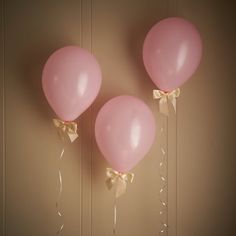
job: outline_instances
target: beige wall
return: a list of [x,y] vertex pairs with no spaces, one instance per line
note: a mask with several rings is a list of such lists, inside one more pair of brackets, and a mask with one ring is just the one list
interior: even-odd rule
[[[70,44],[78,44],[93,51],[100,64],[103,74],[103,82],[100,94],[93,106],[79,118],[79,138],[74,144],[67,147],[62,169],[64,185],[61,205],[63,209],[65,226],[64,235],[71,236],[110,236],[112,231],[112,212],[113,198],[111,193],[107,191],[104,184],[106,163],[97,149],[94,139],[94,120],[99,109],[105,101],[114,96],[122,94],[130,94],[142,98],[155,113],[158,129],[165,128],[163,140],[158,133],[156,142],[146,158],[134,169],[135,182],[128,187],[128,193],[119,200],[118,236],[135,236],[158,235],[159,213],[158,190],[159,186],[158,157],[160,157],[160,144],[168,148],[169,205],[168,214],[170,227],[168,236],[236,236],[235,221],[236,217],[235,190],[236,165],[235,130],[235,89],[236,85],[235,50],[236,35],[235,30],[236,17],[234,1],[188,0],[56,0],[41,1],[29,0],[2,0],[2,6],[1,31],[1,104],[1,170],[1,183],[0,236],[45,236],[54,235],[59,223],[56,213],[55,204],[58,189],[57,180],[58,157],[61,149],[61,145],[51,121],[54,115],[47,103],[41,89],[41,72],[46,59],[57,48]],[[157,102],[152,100],[152,90],[154,86],[145,72],[141,58],[142,42],[149,28],[156,22],[163,18],[172,15],[182,16],[192,21],[200,30],[204,45],[203,58],[199,69],[190,82],[182,87],[181,96],[178,100],[178,111],[176,117],[172,114],[167,128],[166,120],[157,111]]]

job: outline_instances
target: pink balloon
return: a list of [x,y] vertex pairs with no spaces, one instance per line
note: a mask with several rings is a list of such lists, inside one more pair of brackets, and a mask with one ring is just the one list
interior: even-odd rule
[[70,121],[74,120],[89,107],[96,97],[100,89],[101,83],[101,73],[100,68],[94,56],[88,51],[77,46],[67,46],[56,51],[50,56],[45,65],[43,71],[42,80],[43,90],[48,101],[52,108],[60,119],[64,121]]
[[134,167],[147,153],[153,143],[155,136],[155,121],[152,113],[146,104],[141,100],[132,96],[118,96],[108,101],[100,110],[96,119],[95,126],[95,135],[97,143],[102,153],[113,169],[123,173],[128,171]]
[[199,33],[193,24],[181,18],[174,17],[170,18],[167,18],[154,25],[148,33],[144,42],[143,49],[143,59],[145,67],[149,75],[158,88],[164,91],[171,91],[179,87],[191,77],[199,65],[202,53],[202,41]]

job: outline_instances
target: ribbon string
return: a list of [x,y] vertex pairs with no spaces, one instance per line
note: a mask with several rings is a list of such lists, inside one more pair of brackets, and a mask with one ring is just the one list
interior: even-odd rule
[[[62,218],[61,219],[61,223],[62,222],[60,226],[60,227],[56,233],[56,235],[60,235],[62,233],[64,226],[63,219],[63,215],[59,205],[63,189],[62,175],[60,166],[59,165],[58,170],[59,187],[58,198],[57,196],[56,207],[58,217]],[[60,163],[61,162],[64,154],[65,149],[63,146],[59,159]],[[62,141],[64,141],[63,139]]]
[[113,215],[114,213],[113,218],[113,235],[116,235],[116,231],[117,221],[117,199],[115,196],[114,201]]
[[167,116],[169,115],[168,100],[172,105],[173,106],[175,113],[176,111],[176,97],[177,99],[180,95],[180,89],[178,88],[170,92],[166,92],[159,90],[153,90],[153,99],[159,99],[159,109],[161,113]]
[[61,168],[61,164],[65,150],[64,146],[65,144],[65,138],[69,138],[70,142],[74,142],[78,137],[77,130],[77,123],[70,121],[63,121],[59,119],[53,119],[53,123],[56,128],[58,129],[58,133],[61,140],[63,144],[63,147],[61,152],[59,158],[60,163],[58,169],[59,189],[58,195],[56,203],[56,208],[58,217],[60,217],[61,221],[60,227],[56,233],[56,235],[61,235],[63,231],[64,226],[63,219],[63,215],[59,205],[60,203],[62,193],[63,189],[63,185]]
[[[167,217],[168,206],[167,201],[168,200],[164,198],[167,198],[167,182],[168,182],[166,170],[167,170],[167,161],[166,152],[165,148],[161,145],[161,158],[159,164],[159,177],[161,182],[159,191],[160,209],[159,214],[161,219],[160,222],[160,226],[159,235],[163,235],[165,232],[167,235],[168,230]],[[161,135],[162,137],[164,129],[162,127],[160,131]]]
[[110,190],[114,187],[115,193],[114,201],[113,214],[113,235],[116,235],[117,217],[117,198],[118,198],[123,195],[126,191],[127,185],[128,182],[132,183],[134,178],[134,174],[129,172],[127,173],[123,173],[116,171],[111,168],[107,168],[106,171],[106,177],[107,175],[106,184],[106,185],[109,191]]

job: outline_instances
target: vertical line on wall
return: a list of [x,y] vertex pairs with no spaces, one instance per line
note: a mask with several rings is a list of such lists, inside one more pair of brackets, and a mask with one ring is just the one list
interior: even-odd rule
[[[176,196],[175,205],[176,205],[175,212],[175,220],[176,230],[175,235],[177,236],[178,234],[178,221],[177,219],[178,215],[177,213],[178,207],[177,203],[178,205],[178,105],[177,103],[179,102],[176,102],[176,115],[175,120],[176,118],[175,127],[175,135],[176,133],[175,141],[176,141],[175,145],[176,151],[175,155],[176,161],[175,160],[176,166],[176,194],[175,192]],[[177,17],[178,15],[178,0],[175,0],[175,13]]]
[[[92,175],[91,171],[92,147],[91,148],[92,140],[92,123],[91,119],[92,111],[92,105],[87,110],[81,117],[80,129],[82,130],[82,136],[81,146],[82,144],[81,150],[82,148],[81,175],[82,186],[81,193],[81,223],[81,236],[90,236],[91,234],[90,229],[91,231],[91,215],[90,217],[91,211],[91,175]],[[81,47],[87,49],[85,50],[91,51],[92,46],[91,45],[91,0],[85,1],[86,0],[81,0],[81,38],[82,36],[81,43]]]
[[[176,236],[178,235],[178,222],[177,218],[178,216],[177,212],[178,208],[178,105],[176,102],[176,200],[175,205],[176,203],[176,210],[175,208],[176,212],[175,211],[176,215],[175,220],[176,228]],[[178,17],[178,0],[176,0],[176,14]]]
[[[167,132],[168,138],[168,211],[168,235],[171,236],[177,236],[177,220],[178,214],[177,210],[178,208],[177,204],[178,180],[178,171],[177,148],[177,140],[178,136],[177,131],[177,123],[178,125],[177,118],[178,114],[176,110],[176,114],[172,113],[174,115],[169,117],[168,126],[168,134]],[[167,12],[167,17],[174,17],[178,15],[177,12],[178,5],[177,0],[168,0],[166,12]]]
[[[170,207],[169,200],[169,131],[170,133],[169,128],[169,118],[167,115],[166,122],[166,147],[167,157],[166,161],[167,169],[166,167],[167,171],[167,175],[166,173],[167,179],[167,186],[166,190],[167,194],[167,208],[166,212],[167,216],[167,223],[168,227],[166,231],[167,236],[169,235],[169,228],[170,224],[169,219],[169,205]],[[167,11],[167,15],[170,15],[171,4],[171,0],[169,0],[168,3]]]
[[6,4],[5,0],[2,0],[2,64],[2,107],[3,111],[2,124],[2,134],[3,132],[2,141],[2,178],[3,176],[2,183],[2,202],[2,210],[3,218],[2,227],[2,232],[4,236],[6,235],[6,143],[5,139],[6,133],[5,120],[5,51],[6,23]]
[[176,104],[176,126],[175,124],[176,128],[176,138],[175,136],[176,140],[176,146],[175,144],[176,148],[176,197],[175,206],[176,204],[175,214],[175,218],[176,230],[176,234],[175,232],[176,236],[177,236],[178,232],[177,217],[178,216],[177,213],[178,206],[177,208],[178,198],[178,160],[177,156],[178,157],[177,153],[178,155],[178,140],[177,142],[178,135],[177,130],[178,132],[178,111],[177,102]]
[[[166,151],[167,155],[166,164],[167,165],[166,170],[167,183],[166,190],[167,207],[166,213],[167,215],[166,214],[167,224],[169,228],[169,216],[168,212],[169,204],[168,200],[169,190],[168,192],[169,188],[169,182],[168,184],[169,180],[169,139],[168,141],[169,137],[168,138],[169,134],[169,118],[167,115],[166,120],[166,135],[167,133],[166,138]],[[167,236],[169,235],[169,231],[167,227]]]
[[83,41],[82,33],[83,31],[82,16],[82,0],[80,0],[80,43],[82,47]]
[[[175,136],[175,148],[176,154],[175,152],[176,164],[176,171],[175,169],[176,178],[175,176],[176,182],[176,191],[175,198],[176,196],[175,205],[175,220],[176,230],[175,235],[177,236],[178,234],[178,210],[177,212],[178,208],[178,102],[176,102],[176,108],[175,125]],[[175,15],[178,16],[178,10],[179,6],[178,5],[178,0],[175,0]]]
[[[82,126],[80,122],[80,128],[81,126],[80,131],[80,236],[82,236],[82,226],[83,228],[82,219],[83,210],[82,207],[82,189],[83,191],[82,185],[83,181],[82,180],[82,158],[83,160],[82,155]],[[82,47],[83,42],[82,31],[83,33],[82,28],[82,0],[80,0],[80,46]]]
[[[92,187],[93,180],[93,150],[94,142],[93,129],[93,104],[91,107],[91,120],[90,118],[91,124],[91,152],[90,169],[91,169],[90,176],[90,195],[90,223],[91,221],[90,228],[91,236],[93,235],[92,226],[93,223],[92,218],[92,199],[93,195],[92,190],[93,185]],[[90,3],[91,9],[89,10],[91,10],[90,14],[91,18],[90,23],[91,24],[90,27],[91,32],[90,35],[90,47],[92,54],[93,52],[93,0],[91,0],[91,5]]]

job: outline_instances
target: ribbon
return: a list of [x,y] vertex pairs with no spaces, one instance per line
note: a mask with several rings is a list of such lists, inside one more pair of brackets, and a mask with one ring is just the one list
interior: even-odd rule
[[[62,211],[60,208],[60,203],[63,187],[62,174],[61,169],[62,168],[58,167],[59,186],[59,191],[56,203],[56,208],[58,217],[62,218],[61,219],[61,223],[60,227],[56,233],[56,235],[60,235],[64,232],[63,231],[64,226],[63,217],[64,219]],[[61,162],[64,154],[64,152],[65,150],[63,146],[60,156],[60,160]]]
[[[57,128],[58,128],[58,133],[63,143],[63,147],[60,156],[60,161],[62,161],[65,149],[64,147],[65,143],[65,136],[67,135],[72,143],[73,143],[78,136],[77,131],[77,124],[74,122],[66,122],[59,119],[53,119],[54,126]],[[57,199],[56,204],[57,215],[61,218],[61,221],[60,228],[57,230],[56,235],[62,235],[63,233],[64,225],[63,218],[64,220],[63,214],[60,208],[60,203],[62,192],[63,185],[61,168],[59,165],[58,169],[59,185],[59,191]]]
[[[163,146],[163,141],[161,141],[161,154],[162,152],[161,158],[159,164],[159,175],[161,183],[160,186],[159,192],[160,208],[159,212],[160,218],[160,227],[158,236],[159,235],[167,235],[168,233],[168,220],[167,216],[168,212],[168,187],[168,159],[166,154],[166,150]],[[160,133],[162,139],[163,133],[164,128],[161,128]]]
[[70,121],[69,122],[63,121],[59,119],[53,119],[53,122],[56,128],[58,128],[60,132],[60,136],[62,134],[66,134],[69,138],[71,142],[74,142],[77,137],[78,137],[77,130],[77,123]]
[[173,106],[175,113],[176,111],[176,98],[179,97],[180,93],[180,89],[178,88],[170,92],[166,92],[159,90],[153,90],[153,99],[159,99],[159,108],[161,113],[167,116],[168,116],[169,112],[168,105],[168,100],[172,105]]
[[113,226],[113,235],[116,235],[117,213],[117,204],[116,202],[117,198],[118,198],[126,192],[127,183],[129,182],[132,183],[134,178],[134,174],[129,172],[127,173],[123,173],[116,171],[111,168],[107,168],[106,170],[106,174],[107,178],[106,183],[108,190],[111,190],[114,186],[115,188],[115,193],[114,206],[113,213],[114,211]]
[[115,197],[118,198],[126,192],[127,183],[129,182],[132,183],[134,178],[134,174],[129,172],[127,173],[123,173],[116,171],[111,168],[107,168],[106,173],[107,178],[106,183],[108,189],[111,190],[114,186],[115,188]]

